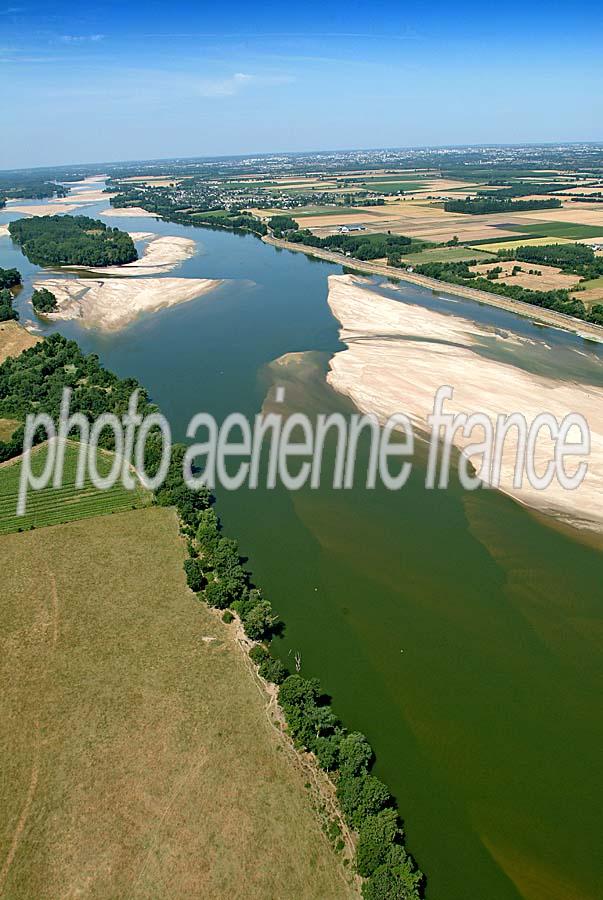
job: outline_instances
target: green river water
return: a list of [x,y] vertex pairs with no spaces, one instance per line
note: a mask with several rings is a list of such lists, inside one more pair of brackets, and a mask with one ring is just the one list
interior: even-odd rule
[[[287,663],[299,652],[304,676],[318,676],[347,727],[365,732],[378,753],[377,772],[395,793],[405,820],[409,847],[428,876],[428,900],[594,900],[603,896],[603,858],[601,854],[601,681],[603,654],[603,554],[544,523],[495,492],[426,491],[420,452],[409,484],[401,492],[367,491],[360,484],[348,491],[218,491],[218,509],[227,532],[236,536],[254,574],[287,625],[274,647]],[[221,288],[201,299],[146,317],[118,334],[99,335],[68,321],[57,327],[119,374],[138,377],[166,414],[178,439],[193,413],[206,410],[221,418],[236,410],[254,416],[275,384],[286,385],[286,406],[312,413],[353,409],[324,382],[330,355],[344,350],[327,303],[327,275],[340,272],[338,267],[264,245],[257,238],[206,229],[191,229],[143,218],[105,220],[126,230],[185,235],[196,240],[199,252],[171,275],[229,279]],[[533,325],[506,313],[407,286],[394,292],[385,282],[379,288],[400,300],[423,304],[515,331],[538,343],[507,349],[502,341],[485,342],[482,351],[561,379],[577,378],[603,385],[603,351],[578,338]],[[0,240],[0,266],[18,266],[26,280],[18,302],[23,322],[33,317],[28,300],[32,276],[38,272],[5,237]],[[273,362],[292,352],[301,354],[284,367]],[[96,216],[105,204],[83,210]],[[0,222],[18,217],[4,212]]]

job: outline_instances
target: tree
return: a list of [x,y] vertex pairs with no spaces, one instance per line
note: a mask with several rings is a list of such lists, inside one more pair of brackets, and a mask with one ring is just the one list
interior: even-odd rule
[[0,321],[18,320],[18,313],[13,307],[13,297],[10,291],[6,288],[2,288],[0,291]]
[[243,619],[244,630],[247,636],[253,640],[260,640],[268,636],[277,620],[269,601],[265,600],[261,600],[253,607]]
[[385,809],[375,815],[367,817],[360,827],[357,848],[357,868],[360,875],[366,877],[372,874],[378,867],[387,863],[395,840],[400,834],[396,809]]
[[200,561],[195,558],[187,558],[184,563],[184,567],[186,575],[187,583],[190,589],[196,593],[200,592],[203,588],[205,584],[205,578],[202,570]]
[[386,786],[374,776],[365,774],[358,776],[342,775],[337,786],[337,795],[340,801],[342,809],[347,820],[353,828],[359,829],[362,825],[367,816],[375,815],[392,803],[392,798]]
[[417,900],[421,897],[423,882],[423,875],[418,871],[413,871],[409,866],[401,865],[392,867],[385,865],[378,868],[364,883],[362,887],[362,895],[365,900]]
[[353,775],[366,774],[373,759],[373,751],[365,736],[359,732],[351,732],[342,739],[339,750],[339,766],[343,775]]
[[52,312],[57,309],[58,304],[55,295],[50,291],[45,288],[41,288],[34,291],[32,295],[32,304],[35,311],[39,313],[45,313]]

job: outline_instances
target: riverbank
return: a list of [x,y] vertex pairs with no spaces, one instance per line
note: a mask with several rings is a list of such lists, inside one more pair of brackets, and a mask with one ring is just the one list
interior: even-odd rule
[[152,312],[196,299],[220,286],[224,281],[217,279],[205,279],[166,277],[142,277],[138,278],[110,278],[106,280],[81,278],[41,278],[34,282],[34,289],[46,288],[55,295],[58,305],[58,310],[45,316],[50,320],[78,320],[84,325],[106,331],[115,331],[127,326],[142,313]]
[[[590,468],[584,482],[575,490],[564,489],[555,478],[547,490],[537,490],[524,478],[521,487],[513,485],[518,434],[513,428],[503,445],[500,490],[525,506],[554,517],[575,528],[603,533],[603,471],[598,463],[603,457],[603,388],[536,375],[486,354],[493,340],[522,345],[521,337],[491,333],[468,319],[436,312],[423,306],[397,302],[372,291],[370,284],[353,275],[329,277],[329,306],[342,326],[340,337],[348,349],[331,357],[328,380],[332,387],[351,398],[360,411],[377,415],[382,423],[395,413],[406,413],[417,433],[429,434],[427,419],[433,408],[435,395],[441,384],[454,387],[454,399],[446,403],[446,412],[485,413],[495,427],[498,415],[523,414],[529,424],[544,411],[553,414],[559,422],[571,411],[584,416],[591,432]],[[482,466],[482,456],[469,446],[483,439],[483,428],[467,437],[460,430],[455,434],[454,445],[467,455],[478,475]],[[535,445],[535,468],[540,475],[552,455],[552,441],[541,437]],[[580,460],[572,459],[567,467],[571,473]],[[482,480],[488,482],[484,471]]]
[[374,262],[357,260],[339,253],[290,242],[267,235],[261,239],[266,243],[279,248],[297,252],[350,268],[369,275],[377,275],[411,283],[431,290],[460,296],[484,304],[515,313],[538,323],[572,332],[590,340],[603,343],[603,327],[560,313],[461,285],[451,284],[401,269]]

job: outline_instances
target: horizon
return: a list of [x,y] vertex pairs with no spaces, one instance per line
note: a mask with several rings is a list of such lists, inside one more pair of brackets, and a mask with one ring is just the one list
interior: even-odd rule
[[[452,9],[441,4],[402,11],[389,1],[372,8],[370,23],[360,6],[336,7],[312,4],[294,12],[270,3],[252,11],[238,3],[217,11],[182,2],[171,9],[169,24],[154,27],[146,22],[164,21],[164,8],[151,1],[141,21],[139,4],[110,2],[99,8],[74,11],[65,4],[0,8],[0,63],[12,89],[4,92],[0,109],[11,140],[0,150],[0,170],[69,165],[64,159],[80,159],[79,165],[128,161],[312,152],[306,147],[330,147],[335,153],[350,149],[490,146],[600,143],[603,84],[599,44],[600,7],[588,2],[574,21],[553,22],[550,7],[510,5],[501,18],[469,1]],[[40,134],[53,136],[40,143]]]
[[350,147],[340,148],[331,147],[321,148],[311,148],[300,150],[276,150],[259,152],[251,151],[236,153],[185,156],[179,155],[156,157],[135,157],[98,160],[61,162],[50,165],[31,166],[0,169],[0,174],[9,174],[24,171],[41,171],[61,169],[127,165],[139,163],[187,163],[245,159],[252,157],[269,158],[276,156],[283,157],[301,157],[315,155],[391,152],[396,153],[411,151],[479,150],[537,148],[561,148],[586,146],[603,148],[603,139],[588,141],[579,140],[563,141],[537,141],[504,143],[444,144],[393,146]]

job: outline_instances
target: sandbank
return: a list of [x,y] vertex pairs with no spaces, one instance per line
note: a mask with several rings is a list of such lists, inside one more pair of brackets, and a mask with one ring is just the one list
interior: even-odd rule
[[134,321],[141,313],[158,311],[163,308],[190,301],[218,287],[223,281],[209,279],[140,277],[136,279],[116,278],[104,280],[76,278],[44,278],[33,283],[36,289],[45,287],[55,295],[59,306],[57,311],[47,315],[48,319],[77,319],[87,326],[107,331],[119,330]]
[[[516,429],[511,431],[504,445],[500,489],[520,503],[581,529],[603,533],[603,388],[531,374],[511,364],[486,357],[478,352],[494,334],[468,319],[436,312],[427,308],[382,297],[365,280],[351,275],[329,276],[329,306],[342,325],[341,338],[348,348],[332,357],[328,379],[332,387],[351,398],[362,412],[375,413],[383,423],[394,413],[405,413],[410,419],[416,434],[428,434],[427,418],[433,408],[435,394],[441,385],[452,385],[455,397],[446,403],[446,412],[486,413],[493,423],[499,414],[522,413],[530,424],[542,411],[552,413],[559,421],[572,411],[581,414],[588,422],[592,442],[587,476],[578,490],[564,490],[556,480],[544,491],[535,490],[524,477],[521,487],[515,488],[512,481],[516,451]],[[541,437],[536,445],[536,471],[541,474],[552,453],[552,442]],[[482,438],[483,431],[479,428],[468,439],[457,433],[454,444],[461,451]],[[466,454],[480,476],[481,456]],[[580,460],[572,456],[567,466],[571,473]],[[515,344],[524,340],[516,335],[509,336]]]

